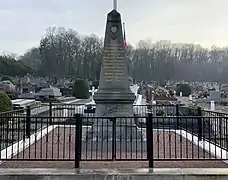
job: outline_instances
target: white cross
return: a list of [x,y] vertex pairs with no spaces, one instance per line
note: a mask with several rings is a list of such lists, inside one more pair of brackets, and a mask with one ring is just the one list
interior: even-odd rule
[[189,101],[192,101],[192,95],[189,95]]
[[94,94],[97,90],[96,91],[94,86],[93,85],[92,90],[89,91],[92,92],[92,96],[94,96]]
[[117,10],[117,0],[113,0],[113,9],[116,10]]

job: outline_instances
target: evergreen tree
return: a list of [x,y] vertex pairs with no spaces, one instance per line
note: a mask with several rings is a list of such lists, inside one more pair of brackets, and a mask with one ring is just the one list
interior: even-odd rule
[[90,95],[89,94],[89,89],[88,82],[86,80],[82,79],[76,79],[73,87],[73,96],[74,96],[79,99],[88,99]]

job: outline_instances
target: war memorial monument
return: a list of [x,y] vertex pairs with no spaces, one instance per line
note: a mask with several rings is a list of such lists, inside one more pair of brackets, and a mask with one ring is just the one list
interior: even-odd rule
[[[120,13],[116,10],[116,1],[114,0],[114,7],[112,11],[107,15],[107,21],[105,34],[104,45],[103,57],[100,75],[99,88],[93,97],[96,104],[96,109],[95,116],[98,117],[94,123],[91,129],[87,132],[86,137],[86,147],[90,141],[97,141],[96,143],[101,143],[110,147],[112,147],[111,143],[113,138],[117,139],[116,140],[116,150],[121,147],[125,149],[129,141],[133,143],[133,146],[142,147],[142,142],[144,145],[145,137],[142,131],[136,126],[135,121],[133,109],[133,104],[136,98],[134,93],[130,89],[128,78],[128,73],[127,64],[125,56],[125,51],[121,17]],[[113,137],[113,131],[115,131],[115,137]],[[103,145],[99,145],[100,148]],[[140,142],[136,141],[139,140]]]
[[99,88],[97,94],[96,92],[94,96],[94,100],[96,103],[96,116],[133,116],[133,104],[135,100],[135,96],[130,89],[128,81],[128,73],[126,61],[125,56],[125,52],[123,34],[122,29],[121,16],[119,12],[114,9],[108,14],[107,21],[105,36],[104,44],[103,59],[101,68]]

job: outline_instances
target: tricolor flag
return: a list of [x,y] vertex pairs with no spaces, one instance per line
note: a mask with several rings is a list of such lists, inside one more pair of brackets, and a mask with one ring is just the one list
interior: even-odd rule
[[124,47],[126,50],[127,46],[126,40],[125,27],[125,23],[123,23],[124,33],[124,38],[123,36],[124,40]]

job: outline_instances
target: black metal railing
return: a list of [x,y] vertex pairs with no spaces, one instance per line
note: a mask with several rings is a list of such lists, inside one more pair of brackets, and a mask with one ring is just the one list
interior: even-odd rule
[[[0,156],[0,160],[7,161],[75,161],[75,167],[79,167],[80,161],[149,161],[149,167],[153,167],[154,161],[185,161],[208,160],[227,160],[228,156],[224,155],[228,148],[227,145],[228,138],[227,125],[227,115],[219,113],[217,114],[201,110],[200,108],[187,110],[183,107],[175,106],[168,106],[164,108],[163,106],[133,106],[137,110],[134,117],[96,117],[93,108],[86,109],[80,105],[66,105],[50,104],[48,110],[44,112],[36,114],[32,114],[32,108],[26,107],[26,113],[14,112],[10,112],[0,114],[0,148],[1,152]],[[167,112],[158,114],[160,108]],[[153,113],[157,113],[156,117]]]
[[[228,123],[228,114],[219,112],[215,112],[206,110],[202,110],[201,107],[196,108],[196,109],[185,107],[180,107],[180,114],[183,116],[198,116],[197,119],[197,123],[193,123],[193,125],[189,124],[188,125],[188,126],[185,125],[187,131],[192,129],[194,129],[190,127],[197,124],[199,130],[198,134],[200,138],[204,138],[205,139],[210,140],[210,142],[222,147],[228,150]],[[196,131],[192,131],[193,134]],[[210,135],[213,133],[213,136]]]

